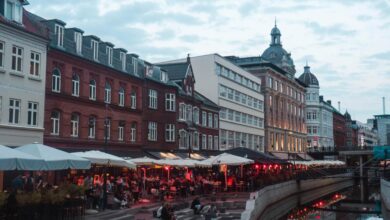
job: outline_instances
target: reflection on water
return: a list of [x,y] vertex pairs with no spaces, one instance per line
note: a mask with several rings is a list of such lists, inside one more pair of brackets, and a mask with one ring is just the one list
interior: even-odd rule
[[[381,207],[380,206],[380,200],[377,196],[377,187],[372,187],[368,189],[362,189],[361,184],[359,184],[344,191],[333,194],[315,201],[302,207],[296,208],[289,213],[284,219],[293,220],[297,219],[302,220],[375,220],[383,219],[380,216]],[[362,196],[363,193],[366,194]]]

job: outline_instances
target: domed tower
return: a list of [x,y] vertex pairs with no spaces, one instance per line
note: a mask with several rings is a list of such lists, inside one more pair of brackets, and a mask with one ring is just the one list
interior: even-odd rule
[[282,46],[281,41],[281,33],[275,22],[275,26],[272,28],[271,33],[271,42],[269,47],[265,50],[261,56],[263,59],[272,63],[280,68],[284,70],[288,73],[288,76],[292,78],[296,72],[294,63],[291,57],[291,54],[286,51]]
[[306,62],[306,66],[304,67],[304,71],[298,79],[307,86],[306,98],[306,102],[319,103],[319,91],[320,87],[319,86],[319,82],[316,76],[312,73],[311,72],[310,67]]

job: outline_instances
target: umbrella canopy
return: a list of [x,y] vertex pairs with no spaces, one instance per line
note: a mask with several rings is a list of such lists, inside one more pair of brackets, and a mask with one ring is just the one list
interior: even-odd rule
[[45,162],[42,160],[29,154],[24,153],[4,146],[0,145],[0,170],[4,171],[5,170],[45,170],[46,168]]
[[242,165],[254,163],[254,161],[253,160],[237,156],[227,153],[222,153],[222,154],[215,156],[199,162],[196,162],[196,165],[202,166],[213,165]]
[[136,164],[137,165],[152,165],[156,164],[157,160],[151,158],[144,156],[146,157],[134,158],[126,161],[129,161]]
[[195,160],[190,159],[186,158],[188,159],[164,159],[158,160],[157,159],[156,164],[161,165],[167,166],[182,167],[195,167],[197,162],[198,163],[200,162]]
[[238,156],[246,158],[251,159],[260,163],[277,163],[282,164],[289,163],[285,161],[277,158],[268,154],[261,152],[257,151],[242,147],[236,147],[238,148],[234,148],[224,151],[227,153]]
[[102,152],[101,151],[91,150],[92,151],[80,152],[76,152],[71,154],[90,160],[92,163],[102,165],[108,165],[125,167],[130,168],[136,168],[136,164],[130,161],[126,161],[125,159],[118,157],[114,155]]
[[31,144],[24,145],[14,149],[24,153],[29,154],[45,161],[46,165],[46,170],[54,170],[77,169],[89,169],[91,164],[90,160],[85,159],[55,148],[47,146],[42,144],[35,143]]
[[316,166],[321,166],[334,165],[338,165],[340,166],[345,165],[345,162],[337,160],[314,160],[310,161],[289,161],[292,163],[296,165]]

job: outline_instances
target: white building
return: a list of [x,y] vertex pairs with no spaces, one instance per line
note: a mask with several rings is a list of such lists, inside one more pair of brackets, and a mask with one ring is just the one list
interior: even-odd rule
[[353,124],[354,122],[357,126],[358,130],[358,146],[360,147],[364,147],[369,146],[369,147],[378,145],[378,136],[377,132],[371,125],[363,123],[359,121],[354,121]]
[[32,15],[23,10],[23,5],[28,4],[28,1],[12,0],[1,1],[4,7],[0,7],[0,48],[0,144],[8,146],[18,146],[29,143],[38,142],[43,143],[43,137],[44,125],[43,121],[44,117],[45,83],[47,40],[46,30],[39,25],[35,23],[28,17]]
[[307,85],[306,98],[306,118],[308,141],[308,150],[332,150],[334,146],[333,125],[333,109],[330,101],[325,102],[322,96],[319,96],[319,83],[315,75],[310,72],[310,67],[306,65],[304,68],[304,73],[298,79]]
[[375,115],[375,127],[377,130],[378,131],[379,143],[380,146],[389,145],[390,145],[390,114],[384,114],[380,115]]
[[[191,63],[196,80],[197,91],[212,101],[220,106],[220,150],[224,150],[237,147],[244,147],[260,151],[264,151],[264,97],[261,93],[261,84],[260,79],[254,76],[250,73],[239,67],[217,54],[210,54],[196,57],[191,57]],[[164,64],[173,63],[179,63],[186,62],[186,59],[177,60],[164,62]]]

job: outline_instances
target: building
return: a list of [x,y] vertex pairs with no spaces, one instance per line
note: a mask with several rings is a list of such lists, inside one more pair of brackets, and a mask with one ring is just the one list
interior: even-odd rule
[[378,137],[377,132],[373,127],[368,124],[363,123],[359,121],[353,121],[352,123],[356,125],[358,129],[357,141],[359,149],[360,148],[369,147],[378,146]]
[[[188,150],[188,152],[196,151],[219,150],[219,109],[218,105],[196,91],[196,82],[190,58],[188,56],[186,62],[182,63],[178,63],[159,65],[162,68],[167,71],[169,79],[177,84],[178,88],[178,94],[177,101],[178,105],[176,110],[178,113],[177,123],[178,145],[178,149],[183,150]],[[165,101],[168,105],[169,100]]]
[[334,144],[334,148],[337,150],[346,146],[346,131],[347,133],[346,124],[346,120],[343,114],[338,111],[337,109],[332,106],[333,110],[332,112],[333,122],[333,128]]
[[48,38],[47,31],[38,23],[30,19],[29,14],[23,7],[28,4],[28,1],[22,0],[0,1],[0,145],[10,146],[14,147],[35,142],[43,143],[44,125],[45,90],[46,72],[46,58]]
[[[248,71],[260,79],[262,87],[262,93],[264,94],[265,108],[264,112],[265,118],[265,145],[268,151],[275,152],[304,152],[307,144],[306,137],[305,110],[305,87],[307,86],[295,78],[295,66],[290,54],[282,47],[281,40],[281,33],[276,24],[271,33],[271,42],[269,47],[265,50],[261,56],[249,57],[242,58],[234,56],[226,57],[232,62]],[[283,158],[287,159],[288,154],[284,154]]]
[[120,155],[138,152],[144,145],[142,137],[143,80],[144,68],[143,61],[133,54],[127,54],[126,49],[114,48],[113,44],[104,41],[93,35],[85,36],[82,30],[75,28],[67,28],[65,22],[57,19],[47,20],[29,13],[30,18],[45,25],[49,31],[51,40],[47,58],[46,89],[46,100],[44,120],[45,125],[44,140],[45,144],[71,151],[81,151],[95,149],[108,151]]
[[310,71],[310,68],[307,64],[304,68],[304,72],[299,78],[300,81],[304,83],[307,87],[306,94],[306,109],[307,138],[307,145],[309,151],[332,151],[334,147],[333,124],[333,109],[331,105],[331,100],[324,101],[323,96],[319,96],[320,85],[319,87],[319,82],[315,75]]
[[344,145],[348,148],[357,148],[358,146],[358,127],[354,122],[352,119],[350,114],[349,114],[347,110],[344,115],[345,119],[346,127],[346,145]]
[[385,114],[385,113],[381,115],[375,115],[374,126],[378,133],[379,143],[380,146],[386,146],[390,145],[390,114]]
[[[264,98],[261,92],[261,85],[260,80],[248,72],[232,63],[223,57],[217,54],[211,54],[195,57],[191,57],[191,65],[194,76],[197,82],[195,90],[215,103],[220,107],[219,120],[219,149],[224,150],[236,147],[246,147],[255,150],[264,151]],[[161,63],[157,65],[160,65],[187,63],[187,59],[176,60]],[[211,121],[206,123],[206,119],[202,117],[202,121],[203,127],[211,126]],[[207,118],[212,117],[212,112],[207,112]]]

